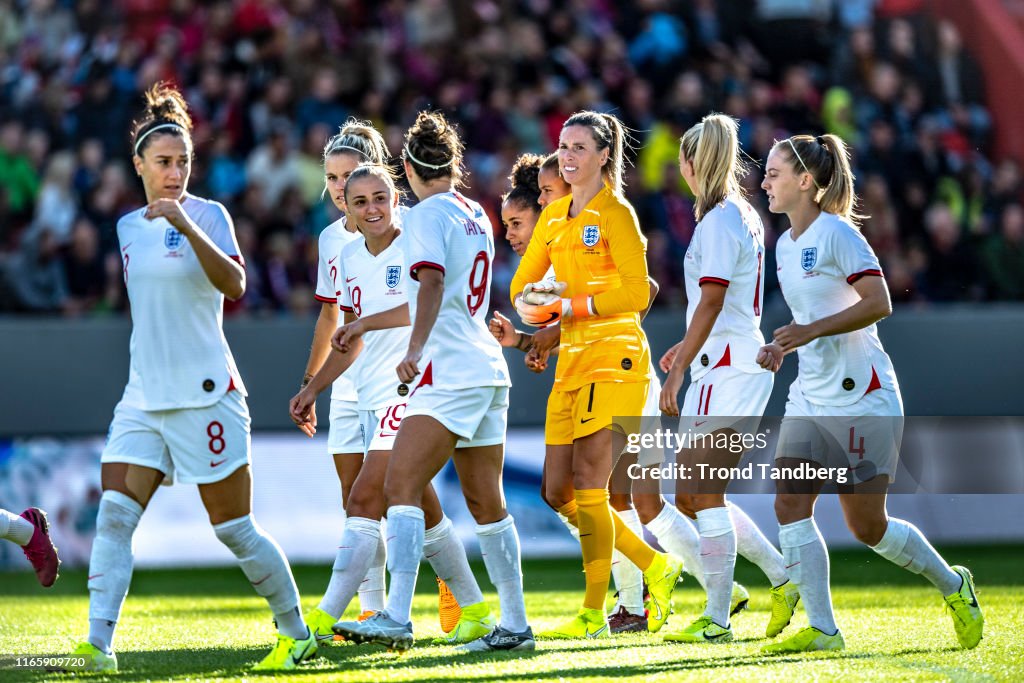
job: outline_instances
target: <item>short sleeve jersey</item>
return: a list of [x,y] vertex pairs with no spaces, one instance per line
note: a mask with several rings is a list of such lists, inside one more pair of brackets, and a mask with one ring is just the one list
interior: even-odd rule
[[[444,276],[444,292],[437,319],[424,348],[417,386],[428,383],[448,389],[490,386],[510,386],[509,372],[500,346],[488,330],[486,319],[489,309],[494,250],[493,231],[490,221],[480,205],[457,192],[446,192],[432,195],[407,211],[403,219],[406,235],[406,256],[411,277],[417,280],[420,269],[429,268],[440,270]],[[415,324],[415,297],[410,297],[410,314]]]
[[[231,387],[246,394],[222,328],[224,295],[210,282],[188,240],[163,217],[148,221],[144,206],[123,216],[117,226],[124,276],[130,302],[133,325],[130,342],[129,379],[121,403],[145,410],[163,410],[203,407],[215,404]],[[187,194],[180,203],[186,215],[228,256],[242,262],[231,218],[222,204]]]
[[[417,289],[406,271],[406,263],[404,251],[405,237],[403,232],[385,249],[375,256],[368,251],[363,237],[350,242],[342,249],[340,275],[345,280],[339,295],[339,305],[342,311],[352,312],[358,317],[373,315],[406,304]],[[409,388],[401,389],[396,369],[407,351],[411,328],[406,326],[365,332],[363,336],[363,349],[359,357],[346,374],[351,374],[356,387],[360,410],[377,410],[402,397]]]
[[697,354],[690,368],[692,380],[696,380],[718,365],[730,365],[745,372],[756,373],[765,372],[756,362],[756,355],[765,341],[760,328],[763,294],[764,231],[760,218],[748,202],[737,196],[728,196],[704,215],[696,227],[684,260],[685,287],[688,301],[686,319],[689,327],[701,296],[701,285],[710,282],[727,287],[724,303],[708,338]]
[[[780,286],[796,323],[805,324],[833,315],[857,303],[861,299],[852,285],[865,276],[882,276],[878,259],[862,234],[848,222],[833,214],[823,212],[795,241],[789,229],[777,241],[777,267]],[[870,389],[885,388],[899,391],[893,366],[878,337],[876,324],[864,328],[851,332],[819,338],[798,349],[799,365],[798,380],[804,396],[813,404],[839,406],[854,404]]]
[[[360,238],[359,233],[347,231],[345,216],[324,228],[319,237],[318,244],[318,271],[315,298],[322,303],[336,304],[341,286],[338,273],[340,252],[345,245]],[[355,386],[347,373],[339,377],[333,384],[331,396],[332,400],[357,401]],[[339,318],[339,327],[344,321]]]
[[[568,286],[562,296],[593,295],[597,315],[580,319],[568,317],[561,321],[561,337],[554,387],[557,391],[571,391],[593,382],[636,382],[649,380],[650,352],[646,336],[640,324],[640,314],[649,299],[646,243],[634,211],[625,199],[606,186],[576,217],[570,218],[571,195],[555,200],[542,211],[530,243],[513,280],[512,299],[528,283],[540,280],[550,266]],[[616,313],[601,313],[621,306],[622,296],[644,304]]]

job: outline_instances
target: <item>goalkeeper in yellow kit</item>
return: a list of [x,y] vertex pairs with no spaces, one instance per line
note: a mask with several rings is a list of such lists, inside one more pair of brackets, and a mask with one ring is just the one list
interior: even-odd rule
[[[608,482],[615,456],[621,452],[628,429],[616,416],[641,416],[649,382],[649,348],[639,318],[649,301],[646,244],[633,209],[621,194],[624,136],[623,126],[614,116],[585,111],[568,118],[560,134],[558,154],[560,172],[572,192],[544,208],[512,283],[513,302],[525,323],[540,327],[561,320],[562,331],[554,386],[548,401],[545,434],[549,457],[571,469],[575,498],[558,510],[579,527],[587,590],[582,608],[574,618],[542,636],[568,638],[590,638],[610,635],[604,605],[608,587],[613,547],[644,571],[652,599],[648,627],[653,633],[663,627],[671,608],[671,595],[683,565],[676,558],[657,552],[627,528],[608,503]],[[550,266],[564,282],[542,281]],[[546,360],[547,349],[534,349]]]

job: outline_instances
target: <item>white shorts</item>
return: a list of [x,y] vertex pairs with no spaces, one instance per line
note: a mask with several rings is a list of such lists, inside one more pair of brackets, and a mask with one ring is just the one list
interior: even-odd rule
[[400,402],[395,402],[377,410],[360,410],[360,429],[362,434],[364,451],[368,453],[372,451],[391,451],[401,423],[406,411],[407,405],[404,400]]
[[882,474],[887,475],[891,482],[895,476],[903,430],[903,409],[901,397],[898,392],[883,388],[872,391],[853,404],[845,406],[829,406],[814,404],[807,401],[796,380],[791,385],[777,445],[776,458],[791,458],[812,461],[826,467],[845,467],[852,470],[852,484],[864,482]]
[[361,433],[360,412],[355,401],[335,400],[331,399],[330,408],[328,442],[328,453],[332,455],[339,454],[364,453],[364,446]]
[[661,416],[660,405],[660,395],[662,390],[662,386],[652,363],[650,367],[650,381],[648,387],[648,391],[643,411],[644,416]]
[[101,457],[101,463],[128,463],[159,470],[169,479],[175,478],[182,483],[205,484],[221,481],[241,467],[251,463],[250,417],[245,399],[239,391],[229,391],[214,405],[200,408],[148,411],[118,403]]
[[409,397],[405,418],[415,415],[426,415],[435,419],[459,438],[455,448],[466,448],[504,444],[506,435],[509,386],[490,386],[459,389],[443,389],[433,385],[420,385]]
[[719,429],[730,428],[743,432],[751,432],[756,430],[770,397],[774,381],[774,373],[769,372],[753,373],[744,372],[732,366],[723,366],[714,368],[688,387],[680,412],[679,432],[710,433]]

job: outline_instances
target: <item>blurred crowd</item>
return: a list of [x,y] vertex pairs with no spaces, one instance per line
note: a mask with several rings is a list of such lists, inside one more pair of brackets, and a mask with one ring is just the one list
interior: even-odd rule
[[147,85],[168,80],[184,91],[196,123],[196,157],[189,191],[227,204],[247,263],[248,290],[242,301],[228,304],[228,315],[313,311],[317,235],[338,213],[322,195],[322,144],[350,114],[373,121],[397,152],[404,129],[420,108],[442,109],[459,123],[467,145],[468,195],[486,204],[496,229],[495,302],[503,302],[517,259],[506,245],[498,214],[510,167],[519,153],[553,151],[562,122],[577,109],[613,111],[634,131],[627,191],[649,240],[650,269],[662,286],[657,306],[684,306],[681,265],[694,225],[691,195],[677,172],[678,137],[712,109],[739,119],[742,145],[751,159],[746,185],[768,228],[769,247],[786,226],[765,209],[760,168],[774,140],[799,132],[839,134],[853,146],[864,232],[879,255],[896,302],[1024,300],[1024,215],[1020,166],[991,147],[992,127],[982,72],[963,46],[956,27],[929,15],[922,0],[461,0],[0,0],[0,311],[85,313],[126,309],[115,227],[118,217],[145,201],[131,165],[128,132]]

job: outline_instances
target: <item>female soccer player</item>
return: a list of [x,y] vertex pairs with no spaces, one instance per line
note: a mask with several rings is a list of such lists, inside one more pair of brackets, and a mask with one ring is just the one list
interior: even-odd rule
[[[343,285],[339,293],[341,310],[345,311],[346,353],[330,353],[320,370],[290,403],[291,416],[301,427],[313,422],[316,396],[345,372],[354,373],[365,459],[346,501],[346,522],[328,589],[318,607],[305,616],[317,639],[332,639],[332,629],[361,583],[368,567],[386,561],[380,521],[384,514],[383,487],[388,458],[406,407],[407,388],[402,388],[391,370],[402,359],[409,340],[408,279],[404,276],[406,239],[396,222],[399,195],[389,171],[382,165],[359,165],[351,174],[343,194],[352,226],[363,236],[343,246],[336,265]],[[423,501],[426,531],[424,553],[439,577],[444,579],[465,608],[444,631],[455,631],[442,642],[464,643],[490,633],[495,622],[472,573],[463,546],[454,533],[451,521],[445,517],[432,487],[427,485]],[[358,357],[358,368],[351,366]]]
[[[777,242],[777,265],[780,284],[795,321],[774,331],[774,341],[757,356],[762,366],[776,371],[784,354],[798,350],[799,376],[791,385],[776,453],[776,464],[781,467],[824,462],[833,443],[842,446],[843,465],[861,480],[853,493],[839,493],[847,525],[856,538],[888,560],[931,581],[945,597],[960,645],[975,648],[982,636],[984,618],[978,603],[971,572],[961,566],[950,567],[912,523],[886,516],[886,487],[895,470],[902,427],[903,406],[893,366],[877,335],[875,323],[891,313],[889,293],[877,257],[856,225],[854,182],[846,146],[839,137],[798,135],[775,143],[769,155],[762,187],[769,198],[769,211],[786,214],[792,226]],[[775,505],[780,527],[779,540],[791,580],[799,587],[810,626],[779,643],[763,647],[765,653],[843,649],[846,643],[834,620],[829,589],[829,563],[826,547],[812,516],[820,484],[811,490],[780,481]]]
[[234,553],[255,591],[268,601],[279,629],[277,644],[255,669],[291,669],[317,653],[316,641],[303,622],[299,609],[299,596],[289,566],[279,547],[255,522],[251,513],[250,424],[244,388],[222,330],[223,298],[239,299],[245,291],[245,272],[230,217],[221,204],[186,193],[192,160],[191,121],[181,94],[160,83],[146,92],[146,112],[133,128],[133,163],[146,191],[147,205],[120,218],[117,229],[133,320],[129,382],[115,412],[101,460],[103,489],[89,569],[90,627],[88,639],[77,646],[72,655],[87,657],[87,668],[110,671],[118,669],[112,639],[132,574],[132,536],[145,508],[161,481],[176,472],[179,482],[196,483],[217,537]]
[[[672,592],[681,570],[681,562],[655,551],[630,530],[608,504],[608,484],[614,457],[624,447],[624,426],[615,424],[614,415],[641,415],[649,383],[649,350],[638,314],[648,307],[650,295],[644,241],[633,209],[621,195],[624,137],[622,125],[614,116],[582,111],[570,117],[562,127],[558,151],[561,176],[571,186],[571,194],[545,207],[512,283],[513,301],[525,323],[542,327],[562,318],[561,343],[554,387],[548,402],[545,432],[547,456],[571,467],[575,498],[558,510],[579,527],[587,587],[583,607],[573,619],[551,631],[550,637],[608,637],[609,626],[604,607],[614,546],[644,572],[653,601],[648,630],[658,631],[668,617]],[[559,295],[547,304],[534,304],[522,298],[535,292]],[[551,265],[567,287],[540,282]]]
[[[304,388],[322,366],[330,351],[330,338],[339,325],[338,293],[340,289],[338,277],[338,260],[342,247],[358,238],[355,227],[348,225],[344,193],[348,177],[360,163],[385,164],[390,154],[382,135],[367,122],[349,119],[337,134],[330,138],[324,147],[323,156],[325,188],[335,206],[343,213],[342,217],[325,228],[319,236],[318,271],[315,298],[322,303],[317,321],[302,383]],[[363,445],[355,386],[348,376],[341,374],[333,385],[330,406],[330,423],[327,445],[341,484],[343,508],[363,461]],[[363,613],[380,611],[384,605],[385,579],[383,540],[380,549],[370,555],[378,560],[369,565],[365,578],[359,586],[360,609]],[[312,438],[317,427],[314,406],[310,421],[299,424],[300,428]]]
[[[679,432],[717,434],[757,428],[742,417],[762,416],[773,386],[773,375],[757,365],[756,357],[764,339],[760,330],[763,272],[764,232],[759,216],[744,198],[740,184],[742,169],[736,120],[722,114],[710,114],[688,130],[681,139],[679,169],[695,196],[697,224],[683,263],[688,303],[686,336],[666,353],[661,364],[668,372],[660,400],[660,410],[671,416],[683,415]],[[666,640],[685,642],[725,642],[732,639],[730,612],[737,547],[742,538],[745,556],[763,569],[771,581],[773,610],[768,636],[777,634],[789,623],[798,595],[788,580],[780,554],[740,509],[726,504],[724,489],[695,492],[679,480],[675,500],[680,509],[695,514],[700,535],[699,547],[707,594],[704,614],[682,631],[666,636]],[[706,462],[723,467],[736,466],[742,454],[725,449],[700,448],[684,451],[682,455],[693,462]],[[688,366],[691,380],[681,412],[676,399]]]
[[477,523],[477,534],[488,574],[498,593],[501,607],[500,623],[491,633],[462,647],[473,651],[533,649],[535,642],[525,616],[518,535],[505,506],[501,480],[508,402],[508,370],[499,345],[488,331],[485,317],[490,288],[494,246],[491,226],[481,206],[459,193],[463,144],[443,114],[421,112],[406,135],[403,156],[405,173],[420,203],[408,211],[404,219],[409,276],[419,281],[413,327],[406,354],[397,367],[398,377],[410,389],[407,407],[388,465],[385,483],[389,537],[387,550],[391,582],[386,610],[363,622],[339,622],[334,631],[356,642],[373,641],[402,651],[412,646],[411,604],[424,538],[424,513],[420,506],[424,490],[455,450],[454,461],[470,511]]
[[58,577],[60,562],[57,552],[49,536],[48,518],[45,512],[38,508],[28,508],[19,515],[0,508],[0,539],[8,540],[20,546],[33,568],[42,587],[51,587]]
[[[502,221],[506,228],[506,237],[515,252],[521,257],[526,251],[542,209],[552,201],[568,195],[572,188],[558,176],[558,156],[556,152],[545,158],[526,153],[517,160],[510,177],[512,189],[502,200]],[[642,572],[617,550],[613,554],[611,575],[616,591],[617,601],[609,617],[610,633],[646,631],[648,626],[645,608]],[[509,319],[496,310],[488,328],[503,347],[512,346],[526,352],[526,366],[537,373],[547,368],[547,354],[557,354],[561,326],[553,324],[532,334],[516,330]],[[579,539],[578,529],[558,510],[573,500],[573,490],[571,462],[559,462],[558,457],[564,450],[549,446],[545,459],[541,485],[541,497],[553,509],[575,538]],[[643,531],[630,493],[631,483],[626,475],[629,459],[620,456],[613,470],[612,478],[614,491],[610,495],[610,504],[619,514],[625,524],[639,536]],[[657,414],[657,397],[654,393],[653,413],[645,405],[645,414]],[[657,285],[651,280],[651,302],[657,291]],[[544,279],[555,279],[554,268],[550,268]],[[540,360],[541,354],[534,351],[535,344],[537,349],[543,349],[544,361]],[[652,497],[663,502],[656,489]],[[649,387],[648,402],[653,397]],[[652,383],[658,382],[652,374]]]

